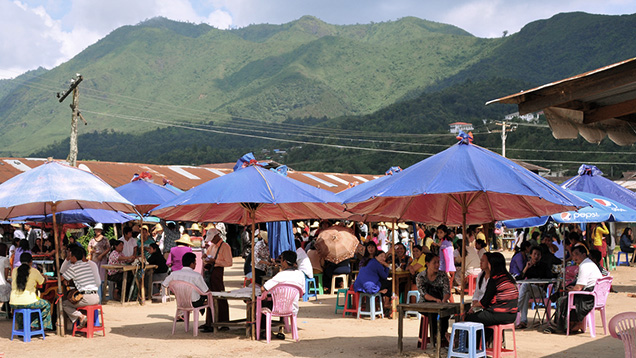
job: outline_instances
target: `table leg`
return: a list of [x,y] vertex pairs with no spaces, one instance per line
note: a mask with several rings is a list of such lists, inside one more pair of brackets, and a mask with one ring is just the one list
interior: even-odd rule
[[255,321],[256,320],[252,317],[251,310],[251,301],[247,301],[246,304],[246,328],[245,335],[246,333],[246,338],[251,338],[252,334],[252,326],[256,328],[253,329],[260,329],[260,327],[256,327],[255,326],[255,323],[250,323]]
[[[214,322],[218,322],[218,298],[213,296],[213,300],[214,318]],[[216,325],[213,325],[213,333],[217,333],[218,331],[218,329]]]
[[403,326],[404,312],[404,308],[399,306],[398,307],[398,348],[399,354],[402,354],[403,350]]
[[127,286],[127,273],[126,271],[122,271],[123,275],[122,283],[121,298],[121,304],[123,305],[125,301]]
[[441,354],[441,318],[439,314],[437,316],[437,335],[436,340],[437,344],[436,351],[436,357],[439,358],[440,358]]

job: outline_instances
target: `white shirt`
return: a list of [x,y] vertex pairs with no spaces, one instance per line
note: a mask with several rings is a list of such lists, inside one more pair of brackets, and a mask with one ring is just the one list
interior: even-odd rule
[[597,280],[603,277],[600,271],[594,262],[587,258],[583,260],[579,266],[579,269],[577,277],[576,285],[583,285],[585,289],[590,288],[595,286]]
[[137,247],[137,241],[136,239],[131,237],[128,241],[123,237],[122,237],[118,240],[124,242],[124,247],[122,251],[122,255],[125,256],[133,256],[135,252],[135,248]]
[[479,282],[480,280],[479,276],[477,279],[477,283],[475,289],[472,299],[473,302],[477,301],[481,301],[484,295],[486,288],[489,279],[484,278],[482,283],[481,286]]
[[303,249],[299,247],[296,251],[297,255],[297,261],[298,269],[305,274],[308,278],[313,278],[313,268],[310,260],[307,254]]
[[[276,284],[283,283],[296,285],[301,288],[301,291],[304,291],[305,283],[305,275],[299,270],[295,270],[290,269],[281,271],[265,283],[263,286],[264,289],[270,291]],[[298,300],[293,301],[293,312],[297,314],[299,310]]]
[[13,236],[14,238],[25,239],[26,237],[23,231],[19,229],[18,229],[14,231]]
[[[192,268],[184,266],[181,270],[176,271],[172,271],[170,275],[162,282],[162,286],[167,287],[169,286],[170,282],[174,280],[183,281],[193,284],[203,292],[209,291],[208,287],[203,277],[200,273],[194,271]],[[192,292],[191,301],[194,302],[200,299],[200,294],[193,290]]]

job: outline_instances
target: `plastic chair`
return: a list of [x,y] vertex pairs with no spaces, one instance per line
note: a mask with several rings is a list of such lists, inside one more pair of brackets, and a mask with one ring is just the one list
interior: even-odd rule
[[583,291],[570,291],[568,294],[568,308],[566,316],[566,320],[567,324],[566,329],[566,335],[569,335],[570,311],[576,308],[573,301],[575,295],[590,295],[594,297],[594,309],[585,317],[586,323],[585,327],[590,329],[591,338],[596,336],[595,317],[595,311],[598,310],[601,312],[601,317],[603,325],[604,334],[607,334],[607,330],[605,314],[605,307],[607,298],[609,294],[613,278],[609,276],[597,280],[593,292]]
[[[624,264],[628,266],[630,265],[629,257],[629,253],[623,252],[624,251],[619,251],[617,255],[617,259],[616,266],[620,266],[620,265]],[[625,256],[625,260],[623,261],[621,260],[621,256],[623,255]]]
[[636,312],[623,312],[625,313],[620,313],[613,317],[609,322],[609,329],[611,336],[622,341],[624,345],[625,358],[633,358],[636,354]]
[[[17,308],[19,309],[14,309],[13,322],[11,337],[11,340],[13,340],[14,335],[19,336],[23,336],[23,342],[30,342],[33,336],[41,334],[44,340],[45,335],[41,311],[40,309],[30,308]],[[32,314],[34,314],[37,313],[39,318],[40,329],[31,330],[31,320]],[[16,318],[18,314],[22,314],[23,328],[18,330],[16,323]]]
[[354,291],[352,287],[346,291],[344,304],[345,306],[343,310],[343,317],[346,317],[346,314],[352,314],[350,315],[356,314],[357,316],[358,309],[359,293]]
[[77,310],[84,311],[86,314],[87,319],[87,323],[86,327],[82,328],[77,328],[78,320],[75,321],[73,325],[73,331],[72,335],[75,336],[76,332],[82,332],[86,333],[86,338],[93,338],[95,332],[101,331],[104,337],[105,335],[105,329],[102,306],[100,305],[91,305],[89,306],[77,307]]
[[[448,358],[454,357],[463,358],[469,358],[486,357],[485,333],[483,324],[474,322],[459,322],[453,324],[452,328],[450,344],[449,345]],[[477,341],[477,335],[478,331],[481,331],[481,345],[478,346]],[[455,335],[458,331],[458,344],[456,348],[455,343]]]
[[[184,313],[185,332],[188,332],[189,328],[189,315],[191,311],[193,313],[194,329],[193,328],[194,336],[198,336],[199,318],[200,311],[210,307],[212,318],[212,322],[214,322],[214,313],[212,293],[210,292],[202,292],[198,287],[188,282],[175,280],[170,282],[169,287],[170,291],[175,295],[177,307],[173,323],[172,333],[174,336],[178,316],[180,312]],[[192,293],[195,292],[202,296],[207,296],[207,304],[200,307],[193,307],[192,302]]]
[[[380,293],[371,294],[359,292],[358,308],[357,313],[357,317],[359,320],[361,315],[370,316],[371,320],[375,320],[375,315],[381,315],[382,318],[384,318],[384,314],[382,301],[382,297]],[[367,310],[362,310],[362,303],[365,298],[367,298]],[[376,309],[376,299],[379,299],[379,309]]]
[[332,294],[337,291],[336,290],[336,280],[339,278],[343,280],[343,288],[348,288],[349,286],[348,282],[349,278],[349,274],[340,274],[332,276],[331,287],[330,293]]
[[[339,309],[344,309],[346,304],[347,293],[348,289],[344,288],[342,288],[337,290],[336,302],[335,309],[335,313],[337,314]],[[340,303],[341,293],[345,294],[344,295],[343,297],[344,301],[342,304]]]
[[[419,302],[420,297],[420,293],[416,290],[412,290],[407,293],[406,302],[407,304],[410,303],[410,298],[413,297],[415,298],[415,302]],[[415,315],[419,320],[421,316],[420,312],[415,311],[405,311],[405,318],[409,315]]]
[[[516,345],[515,323],[510,324],[490,326],[486,327],[488,329],[492,329],[494,333],[493,336],[493,343],[492,348],[486,348],[486,354],[494,358],[498,358],[506,355],[511,355],[517,358]],[[503,330],[512,330],[513,342],[513,349],[508,349],[503,347]]]
[[[256,317],[256,336],[258,341],[260,338],[260,332],[261,316],[263,313],[266,317],[266,333],[267,343],[271,342],[271,329],[272,317],[283,317],[286,329],[291,326],[292,337],[297,343],[299,340],[297,325],[297,314],[293,312],[294,302],[298,302],[298,300],[303,293],[301,288],[295,285],[279,283],[272,288],[269,292],[265,292],[257,298]],[[268,293],[272,296],[273,305],[272,309],[262,307],[262,301],[267,299]],[[290,322],[288,323],[288,318]]]
[[317,294],[318,290],[315,278],[311,278],[305,277],[305,288],[302,299],[303,299],[303,303],[308,301],[310,297],[315,297],[316,301],[318,300]]

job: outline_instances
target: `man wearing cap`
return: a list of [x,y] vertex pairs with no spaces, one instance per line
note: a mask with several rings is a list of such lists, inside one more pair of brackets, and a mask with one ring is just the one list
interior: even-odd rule
[[[227,243],[223,241],[219,230],[215,228],[207,231],[205,241],[211,243],[206,251],[203,260],[209,273],[209,287],[211,291],[225,291],[223,276],[224,276],[224,267],[232,267],[232,259],[231,248]],[[229,321],[229,307],[226,299],[218,299],[217,304],[218,312],[217,321],[224,322]],[[203,330],[210,330],[207,326]]]

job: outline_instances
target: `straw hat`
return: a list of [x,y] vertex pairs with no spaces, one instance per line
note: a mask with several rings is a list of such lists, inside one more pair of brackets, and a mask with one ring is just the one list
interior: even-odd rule
[[199,231],[200,233],[201,229],[200,227],[197,223],[193,223],[195,224],[192,224],[189,230],[195,231]]
[[162,232],[163,230],[163,226],[162,228],[161,224],[156,224],[153,229],[153,232]]
[[189,246],[192,246],[192,242],[189,235],[187,234],[183,234],[179,239],[174,242],[177,243],[181,243],[185,244]]
[[212,223],[208,223],[204,229],[207,231],[212,230],[210,229],[214,229],[217,227]]
[[14,224],[16,223],[10,225],[13,227],[16,228],[21,228],[21,225],[19,224]]
[[398,228],[403,229],[408,229],[408,227],[410,226],[405,223],[398,223]]
[[315,229],[313,228],[317,228],[319,227],[319,223],[318,221],[314,221],[311,225],[310,228]]
[[149,229],[147,225],[142,225],[142,230],[146,229],[144,230],[149,231]]
[[268,234],[267,231],[260,230],[259,235],[262,240],[266,240],[267,242],[268,238]]
[[392,230],[396,228],[398,227],[396,225],[394,228],[394,224],[391,222],[384,222],[383,225],[387,227],[387,228]]
[[305,228],[305,223],[303,221],[299,221],[298,223],[297,221],[297,226],[301,228]]
[[99,223],[95,224],[95,225],[93,229],[96,230],[103,230],[103,226],[102,223]]

